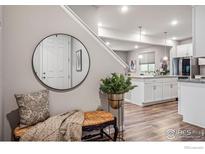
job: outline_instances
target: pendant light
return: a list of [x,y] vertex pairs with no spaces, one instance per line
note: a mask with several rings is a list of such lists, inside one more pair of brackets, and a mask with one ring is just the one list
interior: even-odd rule
[[163,58],[163,61],[168,61],[168,56],[166,55],[167,51],[167,32],[164,32],[165,37],[164,41],[165,39],[165,54]]
[[142,30],[142,26],[137,27],[139,28],[139,39],[141,43],[141,41]]
[[[142,26],[138,26],[139,30],[139,40],[141,43],[142,31]],[[143,59],[143,55],[138,55],[138,59],[140,60]]]

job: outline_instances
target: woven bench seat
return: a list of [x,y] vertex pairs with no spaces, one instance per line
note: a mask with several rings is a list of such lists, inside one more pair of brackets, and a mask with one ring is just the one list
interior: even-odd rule
[[103,111],[93,111],[91,112],[85,112],[84,115],[84,119],[83,126],[99,125],[100,124],[114,120],[114,116],[111,113]]

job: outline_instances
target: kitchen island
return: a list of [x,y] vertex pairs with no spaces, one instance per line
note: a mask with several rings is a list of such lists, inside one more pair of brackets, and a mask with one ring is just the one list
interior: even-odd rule
[[183,121],[191,124],[199,126],[205,128],[205,80],[195,79],[182,79],[178,81],[179,85],[179,98],[178,107],[179,115],[180,113],[183,117]]
[[166,76],[140,76],[130,77],[133,79],[131,80],[133,85],[137,85],[137,87],[132,90],[129,94],[128,98],[130,102],[141,106],[145,106],[154,104],[159,103],[168,102],[166,101],[176,100],[177,96],[177,76],[168,76],[164,75]]

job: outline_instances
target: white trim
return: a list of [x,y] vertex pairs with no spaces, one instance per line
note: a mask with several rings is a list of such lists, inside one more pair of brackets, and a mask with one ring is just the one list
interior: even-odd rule
[[196,6],[192,6],[192,40],[193,48],[192,46],[193,52],[193,57],[197,56],[196,55],[196,44],[195,33],[196,21],[195,20],[196,16],[195,18],[196,14]]
[[138,104],[135,103],[137,102],[134,102],[129,99],[126,99],[125,97],[124,101],[130,103],[143,107],[152,105],[157,104],[165,103],[173,101],[176,101],[176,98],[173,98],[160,101],[149,102],[147,103],[142,103],[142,105]]
[[92,31],[86,23],[82,21],[80,17],[68,6],[61,5],[60,7],[71,17],[80,25],[100,44],[114,59],[120,63],[120,65],[122,65],[125,69],[129,67],[128,66],[114,51],[106,45],[104,41],[93,31]]

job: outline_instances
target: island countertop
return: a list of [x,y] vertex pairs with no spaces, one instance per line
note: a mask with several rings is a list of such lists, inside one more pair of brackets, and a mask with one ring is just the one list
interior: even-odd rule
[[141,75],[143,76],[130,76],[131,78],[138,79],[152,79],[165,78],[178,78],[178,76],[172,75],[166,75],[152,76],[145,76]]
[[193,83],[205,84],[205,79],[179,79],[178,82],[182,82]]

